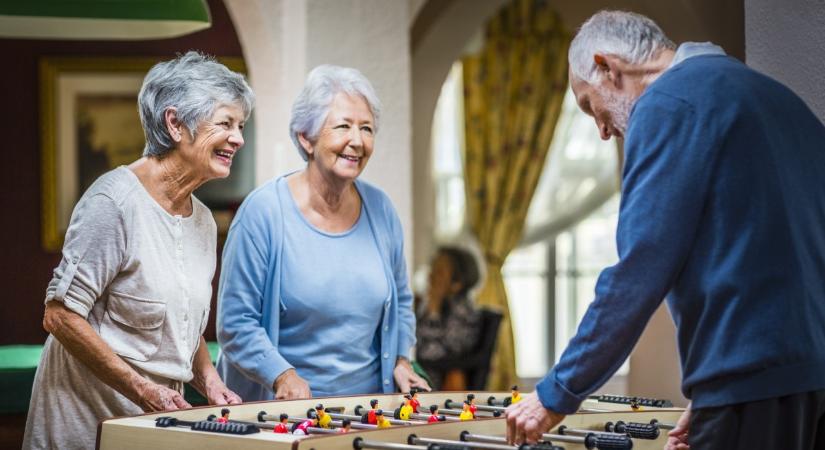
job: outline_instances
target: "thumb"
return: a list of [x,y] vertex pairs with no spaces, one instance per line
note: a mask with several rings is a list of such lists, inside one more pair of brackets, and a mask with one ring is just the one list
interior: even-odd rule
[[180,409],[186,409],[191,408],[191,406],[180,394],[176,393],[173,397],[173,401],[176,407]]

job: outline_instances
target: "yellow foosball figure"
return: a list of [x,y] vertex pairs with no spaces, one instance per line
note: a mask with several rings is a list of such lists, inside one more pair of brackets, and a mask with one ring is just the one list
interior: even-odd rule
[[470,404],[469,401],[465,401],[463,407],[463,409],[458,418],[462,421],[473,420],[474,416],[470,408]]
[[384,417],[383,410],[379,409],[375,411],[376,423],[376,424],[379,429],[385,428],[389,428],[391,425],[389,421],[389,420]]
[[513,385],[511,388],[511,400],[510,404],[514,404],[518,402],[522,399],[517,385]]
[[399,414],[399,418],[402,420],[409,420],[414,408],[413,407],[411,402],[412,396],[409,394],[405,394],[404,397],[405,398],[404,405],[400,407]]
[[330,428],[330,424],[332,420],[331,415],[327,414],[323,405],[319,403],[315,406],[315,410],[318,421],[318,426],[321,428]]

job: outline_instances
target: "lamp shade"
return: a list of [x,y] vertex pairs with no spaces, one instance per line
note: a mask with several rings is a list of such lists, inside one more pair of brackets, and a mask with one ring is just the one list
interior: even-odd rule
[[155,39],[176,37],[205,29],[211,26],[210,10],[204,0],[0,0],[0,37],[26,39],[123,40]]

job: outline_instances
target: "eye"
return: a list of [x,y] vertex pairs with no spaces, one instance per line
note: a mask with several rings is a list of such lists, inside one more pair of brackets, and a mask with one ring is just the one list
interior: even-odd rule
[[218,125],[226,129],[230,128],[230,123],[227,121],[221,121],[223,122],[219,122]]
[[372,127],[368,126],[363,126],[362,125],[361,130],[366,132],[372,135],[373,131]]
[[242,130],[243,130],[245,126],[246,125],[242,123],[240,124],[239,125],[239,129]]
[[349,129],[350,127],[350,125],[345,123],[344,124],[340,124],[334,127],[334,129]]

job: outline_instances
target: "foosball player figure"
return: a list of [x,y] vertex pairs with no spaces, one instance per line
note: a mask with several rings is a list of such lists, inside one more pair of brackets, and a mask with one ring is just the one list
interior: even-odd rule
[[470,404],[469,401],[465,401],[463,405],[463,409],[459,416],[460,421],[464,421],[473,420],[474,416],[470,408]]
[[420,411],[420,401],[418,400],[418,396],[419,390],[416,388],[412,388],[410,391],[411,400],[411,404],[414,413],[419,413]]
[[332,420],[331,415],[327,414],[323,405],[319,403],[315,407],[316,416],[317,418],[319,427],[324,428],[330,428],[330,423]]
[[307,419],[299,423],[294,424],[292,434],[297,435],[309,435],[308,428],[311,427],[317,427],[318,421],[317,417]]
[[379,409],[378,408],[375,412],[376,424],[379,429],[384,428],[389,428],[391,425],[388,419],[387,420],[384,416],[383,410]]
[[630,404],[629,404],[631,408],[634,412],[642,411],[643,408],[641,406],[638,400],[639,399],[635,397],[631,399],[630,400]]
[[350,432],[351,428],[351,420],[349,419],[343,419],[342,421],[342,425],[336,430],[340,433],[346,433]]
[[227,423],[229,422],[229,418],[230,410],[227,408],[222,408],[221,411],[221,417],[217,418],[215,422],[222,423]]
[[398,418],[402,420],[409,420],[410,416],[413,411],[413,408],[411,404],[411,398],[412,398],[410,394],[404,394],[404,405],[400,407],[399,414]]
[[511,399],[510,404],[514,404],[520,401],[521,400],[521,396],[517,385],[513,385],[511,388]]
[[273,432],[276,433],[285,434],[289,433],[288,419],[289,415],[285,413],[281,413],[279,417],[279,423],[273,428]]
[[368,413],[368,418],[367,423],[374,425],[378,424],[377,423],[376,418],[376,412],[379,408],[378,400],[377,399],[373,399],[371,400],[370,401],[370,405],[371,409]]
[[432,405],[429,407],[430,415],[428,419],[428,423],[433,423],[441,421],[441,419],[437,413],[438,409],[438,405]]
[[469,404],[469,408],[472,414],[473,414],[473,418],[475,418],[477,409],[477,407],[475,404],[475,395],[471,393],[467,395],[467,403]]

